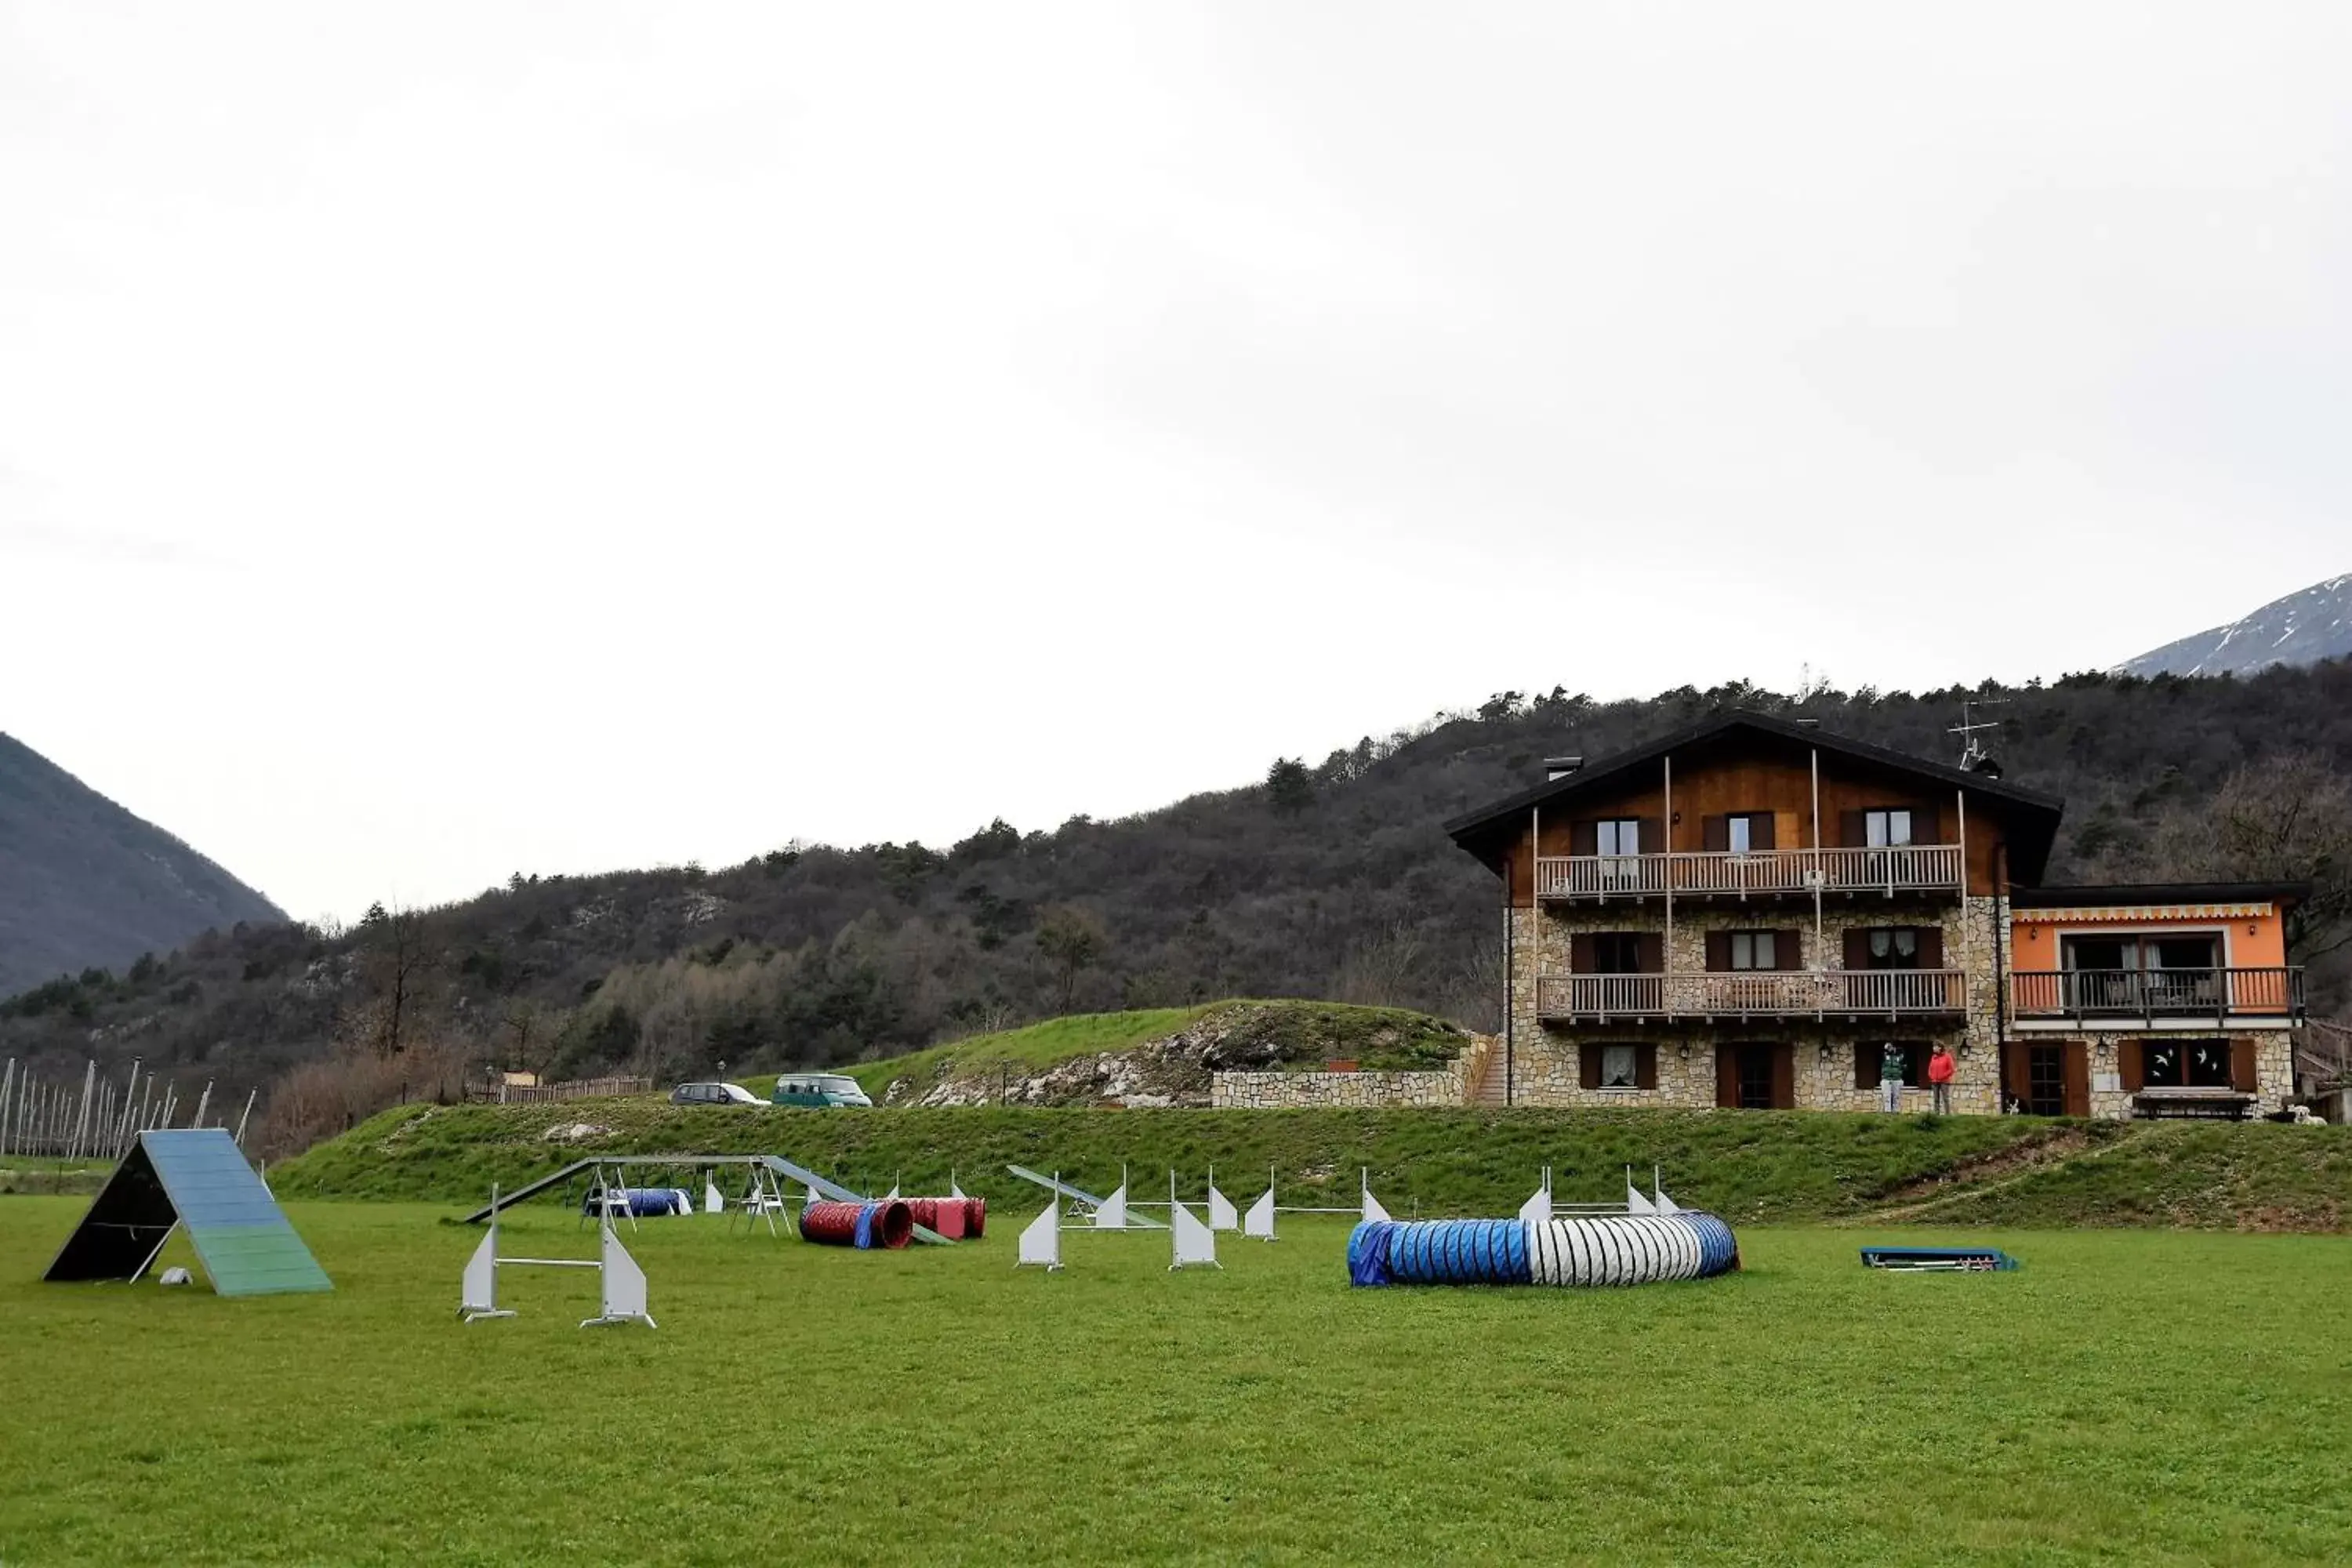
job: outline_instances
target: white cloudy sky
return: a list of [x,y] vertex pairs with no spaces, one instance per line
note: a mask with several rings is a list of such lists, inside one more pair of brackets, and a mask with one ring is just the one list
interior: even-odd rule
[[2352,6],[2312,5],[0,5],[0,726],[307,916],[466,895],[510,872],[740,858],[791,838],[957,837],[1000,813],[1024,828],[1143,808],[1515,686],[1622,695],[1738,677],[1907,686],[2102,666],[2350,566]]

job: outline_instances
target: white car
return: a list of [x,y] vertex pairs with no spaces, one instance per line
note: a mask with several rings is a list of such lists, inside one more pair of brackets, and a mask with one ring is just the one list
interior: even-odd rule
[[730,1082],[706,1082],[683,1083],[674,1089],[671,1096],[672,1103],[681,1105],[715,1105],[764,1107],[767,1103],[739,1085]]

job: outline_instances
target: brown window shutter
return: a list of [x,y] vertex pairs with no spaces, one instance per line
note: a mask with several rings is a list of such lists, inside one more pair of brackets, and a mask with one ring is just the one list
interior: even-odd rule
[[1639,851],[1645,854],[1664,852],[1668,847],[1666,838],[1666,825],[1664,817],[1639,817]]
[[1794,1084],[1794,1047],[1788,1044],[1780,1044],[1772,1047],[1771,1077],[1772,1107],[1776,1109],[1793,1109],[1795,1105]]
[[1863,971],[1869,968],[1869,928],[1848,927],[1843,933],[1843,950],[1844,968],[1849,971]]
[[2258,1092],[2258,1072],[2255,1042],[2249,1038],[2238,1038],[2231,1041],[2231,1084],[2234,1090],[2243,1093]]
[[1940,814],[1938,806],[1931,803],[1923,803],[1911,806],[1913,842],[1919,845],[1937,845],[1943,842],[1940,831]]
[[1657,1071],[1657,1046],[1654,1043],[1642,1043],[1637,1046],[1636,1087],[1644,1089],[1654,1089],[1658,1087]]
[[1647,974],[1664,973],[1663,932],[1645,931],[1638,934],[1637,950],[1638,973]]
[[1722,815],[1708,815],[1703,818],[1703,848],[1708,851],[1724,851],[1729,847],[1728,816]]
[[1739,1103],[1737,1057],[1737,1047],[1727,1045],[1719,1045],[1716,1047],[1717,1068],[1717,1103],[1718,1108],[1737,1109]]
[[1804,811],[1775,813],[1776,835],[1780,841],[1776,847],[1792,848],[1806,847],[1810,814]]
[[2136,1092],[2145,1087],[2145,1070],[2141,1042],[2136,1039],[2126,1039],[2117,1044],[2118,1067],[2121,1087],[2126,1092]]
[[2030,1085],[2030,1047],[2023,1042],[2011,1041],[2002,1047],[2002,1110],[2006,1110],[2010,1100],[2014,1100],[2022,1106],[2027,1100]]
[[1713,930],[1705,934],[1705,960],[1706,971],[1716,973],[1728,972],[1730,968],[1730,932]]
[[1571,824],[1570,854],[1577,856],[1590,856],[1597,853],[1597,823],[1593,821],[1579,821]]
[[1840,843],[1842,847],[1858,847],[1866,846],[1866,827],[1864,813],[1858,809],[1840,812],[1839,821]]
[[1795,929],[1786,929],[1774,931],[1774,946],[1775,968],[1783,971],[1801,971],[1803,967],[1801,944],[1801,931]]
[[1584,1042],[1580,1045],[1580,1083],[1581,1088],[1589,1091],[1600,1088],[1601,1045],[1592,1042]]
[[1939,926],[1916,928],[1916,952],[1917,967],[1924,970],[1939,969],[1943,967],[1942,932]]
[[1769,812],[1759,812],[1749,815],[1751,847],[1761,852],[1777,848],[1774,815]]
[[1878,1047],[1867,1042],[1857,1042],[1854,1046],[1854,1087],[1858,1089],[1876,1089],[1881,1084],[1881,1059]]
[[1571,973],[1584,974],[1594,973],[1596,964],[1593,934],[1585,931],[1571,933],[1570,941],[1570,965]]

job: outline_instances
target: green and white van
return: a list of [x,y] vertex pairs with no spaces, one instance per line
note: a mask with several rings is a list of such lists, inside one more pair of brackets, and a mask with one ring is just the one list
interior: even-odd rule
[[871,1108],[871,1100],[855,1079],[842,1074],[822,1073],[789,1073],[778,1077],[771,1101],[777,1106],[828,1108],[833,1107]]

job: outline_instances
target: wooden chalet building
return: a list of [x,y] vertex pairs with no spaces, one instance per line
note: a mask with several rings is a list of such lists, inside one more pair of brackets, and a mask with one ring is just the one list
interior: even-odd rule
[[1506,894],[1507,1037],[1481,1098],[1506,1103],[1876,1110],[1885,1046],[1895,1041],[1907,1059],[1906,1109],[1927,1108],[1927,1058],[1937,1042],[1955,1052],[1954,1111],[2094,1115],[2262,1113],[2280,1109],[2292,1088],[2289,1029],[2302,1016],[2302,973],[2284,960],[2284,913],[2306,889],[2291,886],[2042,887],[2062,805],[2054,797],[1772,717],[1738,713],[1584,767],[1563,758],[1547,783],[1446,824],[1451,837],[1497,874]]

